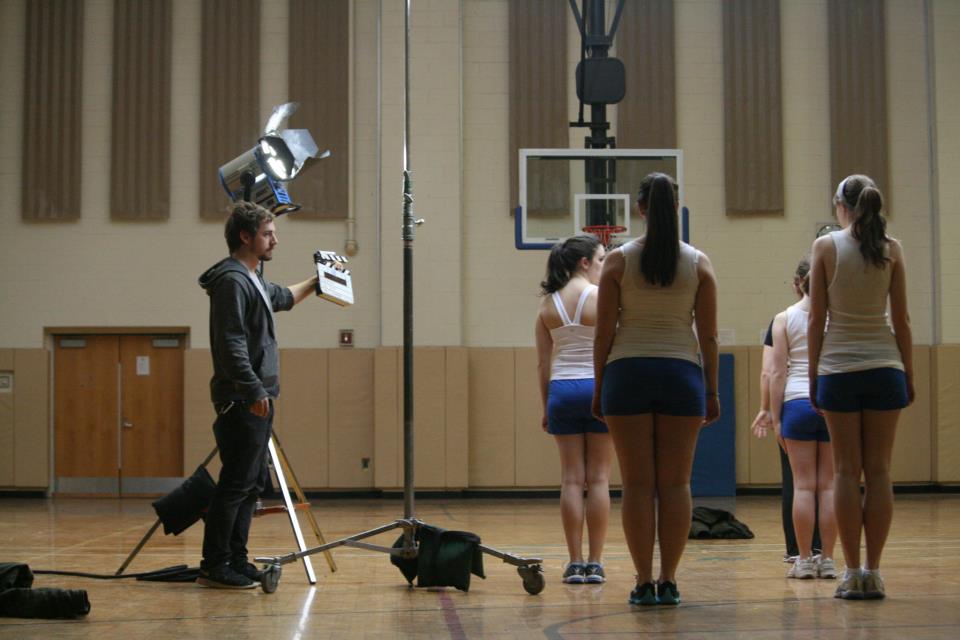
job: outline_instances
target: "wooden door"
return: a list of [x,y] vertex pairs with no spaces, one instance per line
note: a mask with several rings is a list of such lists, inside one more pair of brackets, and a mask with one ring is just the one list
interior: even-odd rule
[[56,336],[55,341],[54,391],[55,427],[54,448],[55,456],[56,491],[60,493],[87,494],[119,494],[119,448],[118,433],[119,411],[119,342],[117,336],[91,336]]
[[82,336],[56,336],[55,342],[54,391],[55,423],[55,489],[58,494],[135,495],[159,495],[171,490],[182,482],[183,428],[183,336],[123,335],[86,335]]
[[145,335],[120,335],[119,357],[121,374],[121,403],[120,430],[121,452],[121,494],[128,495],[166,493],[182,483],[183,472],[183,359],[184,339],[178,336],[164,337]]

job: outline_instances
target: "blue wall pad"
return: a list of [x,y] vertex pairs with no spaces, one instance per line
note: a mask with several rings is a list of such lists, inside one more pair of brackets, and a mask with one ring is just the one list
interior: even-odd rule
[[693,496],[736,496],[735,431],[736,419],[734,393],[734,356],[730,354],[719,354],[719,387],[721,415],[718,421],[702,429],[698,439],[692,473],[691,486]]

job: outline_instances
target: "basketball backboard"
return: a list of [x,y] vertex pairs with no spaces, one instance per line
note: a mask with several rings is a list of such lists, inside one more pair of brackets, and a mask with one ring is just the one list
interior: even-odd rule
[[[637,190],[641,179],[649,173],[657,171],[669,174],[677,180],[681,206],[684,202],[682,150],[673,149],[527,149],[519,149],[519,199],[515,223],[516,245],[517,249],[547,249],[566,238],[583,232],[583,228],[588,225],[609,224],[625,227],[625,231],[616,236],[615,243],[620,244],[643,235],[645,226],[635,204]],[[588,175],[594,176],[592,189],[588,187]]]

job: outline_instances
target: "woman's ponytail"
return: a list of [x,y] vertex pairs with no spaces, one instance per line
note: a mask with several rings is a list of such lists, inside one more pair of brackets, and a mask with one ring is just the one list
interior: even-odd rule
[[883,202],[880,191],[873,185],[865,185],[860,191],[854,208],[855,216],[852,233],[860,242],[860,250],[864,258],[870,263],[879,268],[883,268],[889,260],[887,249],[886,221],[881,212]]
[[546,279],[540,283],[541,291],[543,295],[551,294],[562,289],[576,272],[581,259],[585,258],[590,262],[601,244],[596,237],[588,235],[577,235],[553,246],[547,261]]
[[677,211],[676,184],[671,176],[661,173],[651,173],[643,178],[639,187],[638,202],[646,211],[646,235],[640,258],[640,271],[645,280],[653,285],[668,286],[672,284],[676,276],[680,251]]

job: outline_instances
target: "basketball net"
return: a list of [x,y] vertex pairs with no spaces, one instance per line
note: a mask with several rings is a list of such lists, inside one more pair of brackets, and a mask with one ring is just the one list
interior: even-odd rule
[[609,247],[612,239],[615,235],[626,231],[626,227],[618,225],[594,225],[582,227],[582,230],[586,233],[595,235],[604,246],[605,248]]

